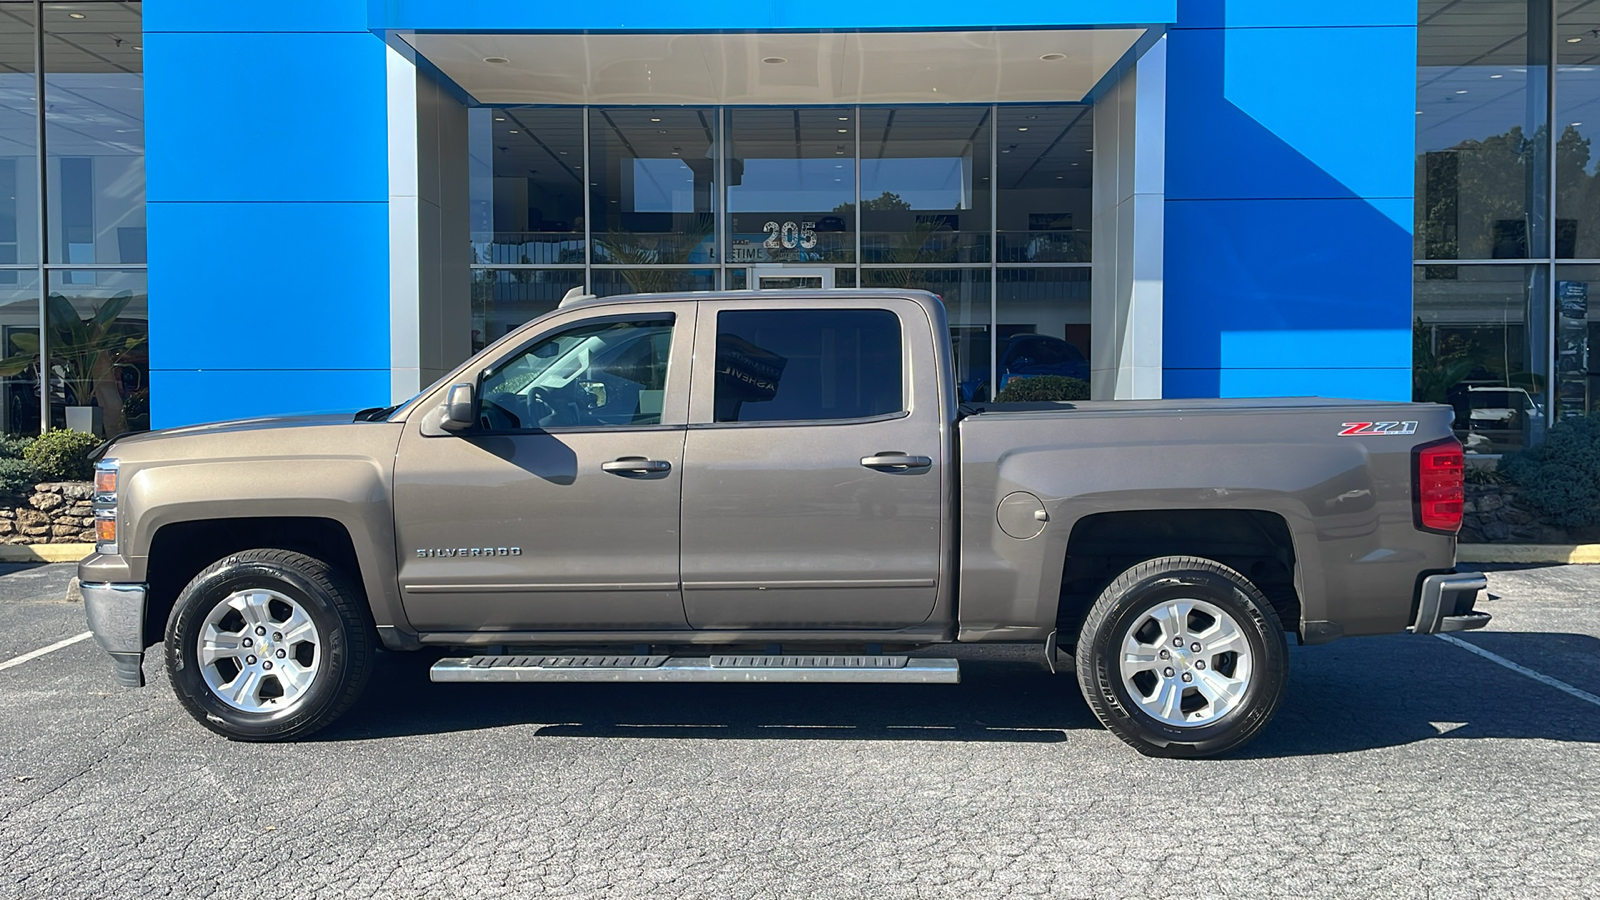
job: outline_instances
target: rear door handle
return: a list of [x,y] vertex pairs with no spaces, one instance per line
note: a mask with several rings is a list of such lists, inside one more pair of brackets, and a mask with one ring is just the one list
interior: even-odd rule
[[652,460],[641,457],[626,457],[601,464],[602,471],[621,475],[650,474],[657,474],[669,472],[672,468],[670,462],[662,460]]
[[905,470],[931,467],[932,463],[931,458],[924,456],[914,456],[901,453],[886,452],[864,457],[860,460],[860,464],[865,467],[882,470]]

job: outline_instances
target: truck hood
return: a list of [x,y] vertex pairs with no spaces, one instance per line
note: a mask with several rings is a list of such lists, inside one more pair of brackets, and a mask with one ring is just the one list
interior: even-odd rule
[[261,417],[241,419],[179,427],[124,435],[114,439],[114,447],[125,447],[170,438],[254,431],[262,431],[320,426],[335,426],[356,424],[355,411],[336,413],[323,413],[308,415]]

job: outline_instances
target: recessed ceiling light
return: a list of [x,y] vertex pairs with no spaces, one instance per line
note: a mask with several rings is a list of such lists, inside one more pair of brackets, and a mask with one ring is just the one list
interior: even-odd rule
[[483,62],[491,64],[504,64],[509,63],[509,59],[504,57],[496,56],[492,56],[483,58]]
[[1046,53],[1039,58],[1043,61],[1057,61],[1065,58],[1065,55],[1060,53]]
[[673,151],[672,150],[671,155],[675,156],[679,156],[680,155],[679,151]]
[[506,121],[506,117],[500,117],[496,116],[498,117],[494,117],[494,121],[498,122],[502,122]]
[[515,134],[519,134],[519,130],[510,130],[509,133],[514,135]]
[[1466,90],[1457,90],[1455,93],[1459,95],[1465,94],[1469,92]]
[[1422,115],[1424,114],[1422,110],[1417,110],[1415,115]]
[[1009,153],[1011,152],[1010,148],[1001,150],[1002,153]]
[[669,132],[668,130],[664,129],[660,129],[656,132],[659,134],[668,134]]
[[1575,38],[1570,38],[1565,41],[1568,43],[1578,43],[1582,41],[1582,37],[1573,37]]
[[762,62],[768,64],[782,64],[787,62],[787,59],[783,57],[774,56],[763,58]]
[[1064,176],[1058,175],[1059,176],[1055,176],[1057,180],[1060,180],[1064,178]]
[[132,50],[142,52],[142,46],[138,45],[132,46]]
[[1074,162],[1070,164],[1073,166],[1078,166],[1081,164],[1077,162]]
[[560,156],[561,155],[567,155],[568,151],[559,151]]
[[838,133],[845,134],[843,133],[848,133],[848,129],[844,128],[839,128],[841,129],[837,129]]
[[838,116],[838,121],[849,121],[849,117],[845,116],[840,116],[839,118]]
[[1027,126],[1020,126],[1016,129],[1020,132],[1025,132],[1029,130]]
[[1581,122],[1571,122],[1569,127],[1578,127],[1584,124]]
[[1499,79],[1504,77],[1503,74],[1493,74],[1489,77],[1492,79]]
[[74,12],[68,14],[69,18],[76,19],[82,19],[86,18],[85,14]]

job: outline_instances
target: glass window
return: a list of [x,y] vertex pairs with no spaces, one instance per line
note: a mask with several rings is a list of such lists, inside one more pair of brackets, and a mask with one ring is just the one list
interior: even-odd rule
[[1600,155],[1593,146],[1593,136],[1600,134],[1600,5],[1591,0],[1560,0],[1557,5],[1557,46],[1558,58],[1556,96],[1556,256],[1561,257],[1600,258]]
[[[36,116],[34,8],[32,4],[0,3],[0,266],[38,263]],[[23,274],[0,269],[0,291],[22,284]]]
[[762,422],[855,419],[902,411],[901,334],[897,315],[887,310],[837,309],[833,310],[780,310],[722,311],[718,313],[714,410],[715,422]]
[[583,286],[583,271],[579,269],[475,269],[472,274],[471,302],[472,306],[472,350],[476,352],[523,324],[557,308],[562,298],[571,290]]
[[902,108],[870,108],[862,111],[861,210],[862,252],[865,263],[951,263],[988,261],[990,246],[990,111],[989,107],[931,106]]
[[728,208],[728,263],[809,262],[853,262],[856,224],[854,206],[855,178],[854,123],[851,109],[734,109],[729,111]]
[[990,272],[988,268],[866,268],[861,271],[863,286],[867,288],[901,288],[928,291],[940,297],[945,306],[953,351],[959,399],[963,402],[989,400],[991,323]]
[[[141,264],[146,263],[141,21],[139,3],[54,3],[44,7],[47,174],[49,261],[58,263]],[[64,272],[69,284],[97,285],[96,278],[88,273]]]
[[1054,267],[998,270],[996,339],[998,352],[997,378],[1001,390],[1014,376],[1055,375],[1090,381],[1090,268]]
[[148,303],[145,271],[96,269],[51,271],[47,304],[52,427],[70,427],[88,431],[98,419],[97,433],[107,437],[149,427]]
[[591,211],[595,245],[593,262],[642,266],[716,261],[714,216],[716,155],[714,110],[676,107],[657,109],[626,107],[592,109],[590,115],[591,153]]
[[657,425],[661,421],[673,322],[668,318],[584,324],[539,341],[501,365],[484,378],[481,391],[481,421],[488,430],[500,431],[537,428]]
[[39,282],[37,270],[10,271],[11,279],[0,278],[0,432],[8,434],[39,434],[41,412],[38,362]]
[[1423,0],[1419,6],[1415,257],[1433,259],[1539,258],[1548,256],[1546,150],[1549,130],[1545,115],[1549,36],[1546,14],[1531,18],[1528,0]]
[[1558,419],[1591,414],[1600,406],[1600,266],[1563,265],[1556,268],[1556,290],[1555,353],[1556,381],[1554,418]]
[[471,231],[474,264],[552,265],[584,263],[584,195],[582,109],[514,108],[477,108],[468,110]]
[[1547,378],[1544,335],[1549,327],[1547,267],[1543,266],[1417,266],[1414,290],[1413,400],[1451,404],[1455,409],[1454,429],[1470,454],[1498,454],[1542,441]]
[[716,269],[641,269],[597,269],[592,272],[592,292],[598,296],[638,293],[653,293],[715,290]]
[[998,115],[999,139],[997,203],[999,260],[1003,262],[1090,262],[1093,126],[1092,106],[1058,106],[1000,107]]

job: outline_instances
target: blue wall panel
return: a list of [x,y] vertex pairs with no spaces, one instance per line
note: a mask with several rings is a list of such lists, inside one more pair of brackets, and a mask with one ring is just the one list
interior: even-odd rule
[[1180,27],[1168,32],[1164,325],[1164,393],[1168,396],[1244,396],[1285,393],[1382,399],[1409,399],[1416,8],[1378,2],[1327,8],[1215,0],[1180,5]]
[[[388,405],[389,384],[388,370],[294,370],[273,368],[253,369],[176,371],[151,371],[152,414],[156,427],[172,427],[220,420],[301,413],[348,412],[364,406]],[[377,398],[364,404],[355,398]]]
[[604,4],[519,2],[515,0],[371,0],[368,24],[375,30],[501,31],[632,30],[688,31],[762,29],[975,28],[1077,25],[1167,24],[1177,19],[1177,0],[1029,0],[997,5],[976,4],[962,0],[881,0],[871,3],[840,4],[758,3],[664,3],[659,0],[615,0]]
[[145,93],[147,144],[152,420],[156,428],[249,415],[380,405],[389,395],[388,209],[386,48],[380,38],[365,30],[366,4],[360,0],[280,4],[224,4],[154,0],[145,6]]

